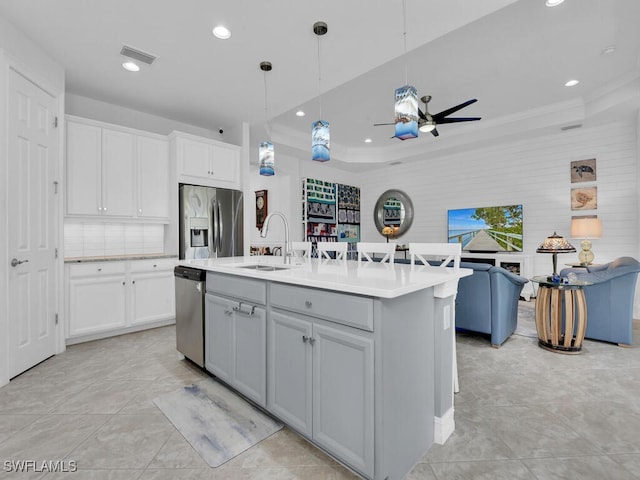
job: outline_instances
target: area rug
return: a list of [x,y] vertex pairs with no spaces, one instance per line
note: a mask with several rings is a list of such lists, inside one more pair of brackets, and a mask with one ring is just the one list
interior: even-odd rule
[[176,391],[155,398],[154,402],[164,414],[210,467],[217,467],[278,431],[284,426],[265,414],[213,379],[208,379],[196,384],[186,386]]

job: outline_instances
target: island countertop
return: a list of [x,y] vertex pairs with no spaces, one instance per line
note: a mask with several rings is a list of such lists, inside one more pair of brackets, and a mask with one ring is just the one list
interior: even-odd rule
[[[368,262],[311,259],[285,265],[282,257],[253,256],[181,260],[178,264],[209,271],[335,291],[384,298],[393,298],[431,287],[436,287],[436,296],[447,296],[455,292],[458,279],[472,274],[473,270],[435,267],[430,266]],[[268,267],[273,266],[286,268],[270,271],[257,268],[242,268],[256,265]]]

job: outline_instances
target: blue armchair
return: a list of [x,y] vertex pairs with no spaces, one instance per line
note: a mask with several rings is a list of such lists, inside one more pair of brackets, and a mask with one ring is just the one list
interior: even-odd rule
[[518,302],[522,289],[528,280],[512,273],[503,268],[480,263],[470,263],[462,262],[460,268],[472,268],[475,272],[470,276],[459,279],[455,321],[457,328],[491,335],[491,346],[498,348],[517,328]]
[[587,305],[587,324],[585,336],[587,338],[625,345],[633,344],[632,327],[634,298],[637,275],[640,270],[640,262],[630,257],[621,257],[607,264],[582,268],[569,268],[561,270],[560,275],[565,276],[572,272],[581,280],[592,282],[592,286],[585,287],[584,291]]
[[[491,336],[491,345],[496,348],[500,347],[515,330],[517,326],[518,302],[522,289],[529,280],[514,274],[503,268],[483,263],[461,262],[460,267],[474,270],[473,275],[459,279],[455,307],[455,324],[457,329],[487,334]],[[396,258],[394,263],[410,263],[409,260]],[[440,262],[428,262],[435,266],[439,266]]]

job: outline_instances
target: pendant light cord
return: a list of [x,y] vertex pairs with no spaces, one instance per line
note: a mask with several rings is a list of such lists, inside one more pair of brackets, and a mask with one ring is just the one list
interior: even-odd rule
[[319,119],[322,120],[322,100],[321,77],[321,66],[320,43],[320,37],[321,36],[317,35],[317,47],[318,69],[318,89],[319,95],[318,93],[319,103]]
[[267,138],[270,142],[271,138],[270,131],[270,127],[268,119],[267,92],[267,81],[266,76],[267,72],[263,70],[264,88],[264,100],[265,106],[264,105],[265,118],[265,127]]
[[404,57],[404,66],[405,80],[404,84],[408,86],[408,72],[407,49],[407,42],[406,35],[407,37],[406,20],[406,0],[402,0],[403,12],[403,35]]

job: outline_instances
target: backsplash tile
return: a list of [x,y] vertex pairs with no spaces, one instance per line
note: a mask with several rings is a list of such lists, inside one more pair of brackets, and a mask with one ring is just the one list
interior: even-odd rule
[[66,258],[104,256],[113,256],[129,254],[164,254],[164,233],[165,225],[161,224],[106,223],[90,222],[85,223],[65,222],[64,229],[64,249]]

